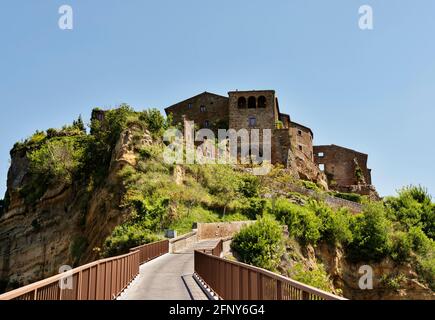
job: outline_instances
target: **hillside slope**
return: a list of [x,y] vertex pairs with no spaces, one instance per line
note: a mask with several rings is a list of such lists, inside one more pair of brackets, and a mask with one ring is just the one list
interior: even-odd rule
[[[435,205],[422,187],[404,188],[398,196],[376,201],[360,195],[327,192],[321,184],[297,179],[290,169],[276,166],[266,176],[253,176],[251,166],[222,165],[174,164],[163,161],[162,131],[170,127],[171,119],[166,119],[155,109],[135,113],[127,104],[116,109],[108,111],[94,109],[89,134],[80,118],[71,125],[36,133],[24,141],[16,144],[11,152],[11,165],[8,175],[7,192],[0,211],[0,290],[9,289],[41,279],[56,273],[62,265],[77,266],[104,256],[111,256],[126,252],[129,248],[161,238],[165,229],[175,229],[180,234],[190,231],[194,223],[256,219],[260,217],[269,217],[278,224],[287,226],[287,238],[281,242],[286,246],[276,259],[279,263],[270,269],[301,281],[358,299],[409,298],[433,299],[435,267]],[[358,268],[366,263],[375,270],[375,290],[362,291],[358,287]],[[246,248],[255,248],[255,252],[247,252],[248,262],[263,261],[260,244],[248,243]],[[251,242],[262,238],[261,234],[251,238]]]

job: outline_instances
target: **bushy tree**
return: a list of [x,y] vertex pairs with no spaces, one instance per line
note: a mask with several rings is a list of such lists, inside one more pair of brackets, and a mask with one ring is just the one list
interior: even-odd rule
[[328,206],[323,203],[311,200],[309,206],[321,220],[321,228],[320,226],[321,239],[335,245],[340,243],[344,244],[349,243],[353,240],[352,232],[350,229],[350,223],[351,215],[349,211],[344,208],[334,211]]
[[167,119],[162,115],[158,109],[153,108],[143,111],[139,117],[140,120],[144,121],[147,125],[148,130],[153,134],[157,136],[161,136],[163,135],[163,131],[169,127],[172,121],[171,116]]
[[78,119],[73,121],[73,127],[80,131],[84,133],[86,133],[86,128],[82,118],[80,114],[78,118]]
[[73,139],[67,138],[60,140],[52,140],[43,145],[29,154],[30,168],[33,174],[48,177],[53,182],[61,183],[63,182],[69,184],[72,182],[73,176],[80,168],[83,160],[84,150],[82,146]]
[[297,238],[305,244],[310,243],[315,244],[320,239],[321,235],[320,231],[322,226],[322,220],[316,215],[314,211],[307,207],[300,206],[292,203],[285,199],[280,198],[276,200],[272,211],[278,220],[283,221],[288,227],[289,234]]
[[408,230],[412,227],[419,227],[424,231],[426,235],[432,239],[435,239],[435,207],[431,200],[431,197],[426,189],[420,186],[407,186],[398,191],[398,197],[388,197],[385,202],[386,206],[390,211],[394,219],[401,224]]
[[363,213],[355,216],[351,223],[351,228],[353,236],[353,241],[348,246],[348,251],[349,257],[353,260],[360,260],[365,261],[370,260],[377,261],[383,258],[389,254],[391,249],[391,243],[390,234],[392,231],[392,223],[387,218],[384,207],[382,203],[372,203],[367,205]]
[[242,178],[240,182],[239,189],[240,193],[244,196],[250,198],[254,197],[258,197],[259,194],[260,182],[257,176],[247,174],[242,177]]
[[259,198],[248,198],[247,201],[248,205],[244,208],[243,207],[242,213],[252,220],[256,219],[257,216],[262,216],[265,209],[266,203],[267,202],[263,199]]
[[270,217],[263,217],[253,224],[245,227],[238,233],[235,235],[231,244],[231,248],[238,254],[241,260],[246,263],[270,270],[275,270],[278,266],[280,262],[280,259],[284,251],[282,228],[279,223]]
[[315,264],[311,270],[307,270],[305,266],[301,263],[295,263],[289,270],[289,275],[292,279],[325,291],[330,292],[332,287],[331,281],[323,265],[321,264]]

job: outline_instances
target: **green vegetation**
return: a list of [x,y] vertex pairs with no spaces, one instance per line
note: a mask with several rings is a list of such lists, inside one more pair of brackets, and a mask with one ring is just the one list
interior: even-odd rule
[[182,167],[183,174],[182,183],[177,184],[174,177],[175,165],[164,163],[162,156],[163,144],[157,144],[140,150],[141,159],[135,167],[127,166],[119,173],[126,191],[121,205],[130,211],[130,215],[127,221],[107,241],[103,251],[103,255],[111,255],[125,251],[131,244],[129,238],[122,235],[129,230],[138,230],[155,234],[162,234],[165,229],[176,229],[180,235],[191,231],[194,222],[211,222],[241,220],[249,220],[247,214],[251,215],[262,214],[263,202],[257,198],[258,192],[258,185],[252,177],[245,173],[234,171],[231,167],[223,165],[186,165]]
[[388,289],[397,290],[399,290],[401,287],[401,283],[406,280],[406,276],[402,274],[394,274],[390,275],[382,275],[380,281],[381,285]]
[[39,148],[30,153],[28,157],[31,165],[30,170],[39,178],[48,180],[45,181],[52,183],[60,183],[71,184],[74,176],[81,168],[85,150],[79,139],[73,138],[63,138],[65,139],[57,140],[53,139],[48,141]]
[[[258,222],[242,230],[234,239],[233,247],[243,261],[272,270],[276,269],[282,253],[282,231],[280,222],[288,226],[289,235],[304,245],[316,245],[321,242],[342,247],[348,259],[355,262],[379,261],[388,257],[399,263],[407,262],[415,266],[421,279],[435,288],[435,205],[425,188],[412,186],[401,189],[396,197],[390,197],[378,202],[371,202],[358,194],[333,193],[334,196],[365,204],[362,214],[353,215],[346,209],[334,210],[321,201],[321,195],[315,200],[285,188],[286,184],[298,184],[319,194],[327,193],[313,182],[297,180],[276,165],[268,176],[255,177],[240,169],[227,165],[202,165],[194,164],[177,166],[163,162],[163,143],[160,136],[169,126],[173,119],[164,117],[155,109],[135,113],[128,105],[122,105],[117,109],[106,111],[102,120],[93,119],[88,134],[81,117],[60,129],[50,129],[45,132],[38,131],[26,140],[15,145],[12,151],[25,155],[29,161],[29,172],[25,183],[19,191],[27,204],[35,205],[48,189],[72,186],[83,191],[83,212],[86,212],[91,193],[106,182],[114,148],[124,130],[129,128],[135,153],[139,156],[134,166],[127,165],[119,172],[122,194],[121,209],[128,214],[126,220],[106,239],[101,254],[108,256],[126,252],[129,248],[157,240],[166,228],[175,229],[181,234],[189,232],[194,222],[209,222],[258,219]],[[319,286],[327,283],[321,268],[308,274],[301,273],[294,276]],[[78,237],[71,244],[71,255],[76,263],[88,246],[86,239]],[[9,206],[9,199],[7,194],[0,204],[0,214]],[[143,144],[145,130],[149,131],[153,140],[151,145]],[[36,229],[42,228],[36,219],[31,225]]]
[[283,125],[284,126],[282,121],[278,120],[275,122],[276,129],[283,129]]
[[299,183],[303,187],[307,189],[315,191],[319,193],[323,192],[323,190],[315,183],[311,181],[304,180],[300,180]]
[[103,249],[103,256],[111,256],[115,255],[119,253],[123,253],[127,252],[132,248],[140,245],[157,241],[161,238],[149,230],[142,226],[136,225],[120,225],[115,228],[110,237],[108,237],[105,241]]
[[366,207],[363,214],[355,216],[350,225],[353,236],[353,241],[348,246],[348,250],[349,258],[356,261],[360,261],[369,260],[378,261],[387,256],[390,252],[392,244],[390,236],[393,230],[391,221],[388,220],[382,203],[374,203],[367,206]]
[[348,193],[334,192],[330,192],[329,194],[335,197],[359,203],[362,203],[363,201],[363,196],[360,195],[355,193]]
[[295,280],[319,289],[329,292],[331,292],[332,284],[326,271],[322,264],[317,264],[310,270],[306,270],[305,266],[299,262],[293,265],[288,271],[289,277]]
[[401,224],[404,230],[407,231],[413,226],[421,228],[428,237],[434,240],[435,238],[435,205],[432,200],[426,189],[420,186],[408,186],[398,191],[399,197],[389,197],[385,200],[385,204],[390,214],[392,220]]
[[355,176],[358,182],[360,183],[364,183],[365,180],[363,172],[361,168],[357,163],[356,165],[355,172]]
[[278,220],[286,224],[290,235],[295,237],[302,242],[306,244],[311,243],[315,243],[321,238],[320,230],[322,222],[320,218],[309,207],[301,206],[292,203],[285,199],[281,198],[276,201],[272,210],[272,212]]
[[284,251],[283,240],[283,231],[281,225],[270,216],[266,216],[261,218],[251,225],[244,227],[232,240],[231,247],[239,256],[242,261],[263,268],[270,270],[276,270],[280,262],[280,259]]

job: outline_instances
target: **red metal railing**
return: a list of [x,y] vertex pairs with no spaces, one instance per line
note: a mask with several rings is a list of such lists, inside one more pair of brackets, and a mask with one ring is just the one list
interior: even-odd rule
[[[168,252],[169,246],[168,239],[131,249],[130,253],[110,258],[99,260],[74,269],[66,273],[57,275],[6,293],[0,296],[0,300],[111,300],[117,297],[139,273],[139,267],[142,263],[150,260]],[[62,290],[60,284],[65,277],[69,277],[72,284],[72,289],[63,287]]]
[[213,248],[211,253],[213,256],[220,257],[220,256],[223,251],[223,240],[221,239],[214,248]]
[[212,290],[222,299],[229,300],[347,300],[340,297],[316,288],[301,283],[266,270],[238,262],[227,260],[214,255],[210,255],[199,251],[194,251],[194,264],[195,272],[206,284]]
[[140,264],[142,264],[157,257],[161,256],[161,255],[169,252],[169,240],[163,240],[161,241],[148,244],[147,244],[130,249],[130,252],[139,251],[140,257]]

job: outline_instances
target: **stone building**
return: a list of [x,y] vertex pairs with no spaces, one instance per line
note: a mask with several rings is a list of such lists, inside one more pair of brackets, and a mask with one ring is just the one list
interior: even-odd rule
[[366,195],[377,195],[372,185],[371,170],[367,167],[368,155],[351,149],[335,145],[323,145],[321,146],[314,146],[314,162],[318,165],[320,170],[324,172],[327,177],[329,187],[332,189],[343,192],[354,192]]
[[228,110],[229,104],[229,98],[219,95],[207,92],[204,92],[195,96],[175,104],[165,109],[167,114],[172,113],[174,124],[183,123],[184,118],[194,121],[198,128],[209,128],[215,131],[220,128],[224,129],[228,128],[229,122],[229,114]]
[[260,148],[262,148],[262,129],[271,129],[271,163],[276,164],[281,164],[296,172],[300,178],[313,181],[319,184],[326,185],[336,190],[350,190],[355,192],[364,193],[362,186],[371,187],[371,173],[367,166],[367,155],[353,150],[333,145],[329,146],[313,146],[314,135],[312,130],[308,127],[293,121],[288,114],[281,113],[278,99],[274,90],[253,90],[249,91],[229,91],[227,97],[207,92],[202,93],[177,103],[164,109],[167,115],[172,114],[175,125],[186,120],[194,121],[197,129],[208,128],[214,130],[217,138],[217,129],[226,129],[230,128],[236,130],[245,129],[249,131],[253,129],[260,129]]

